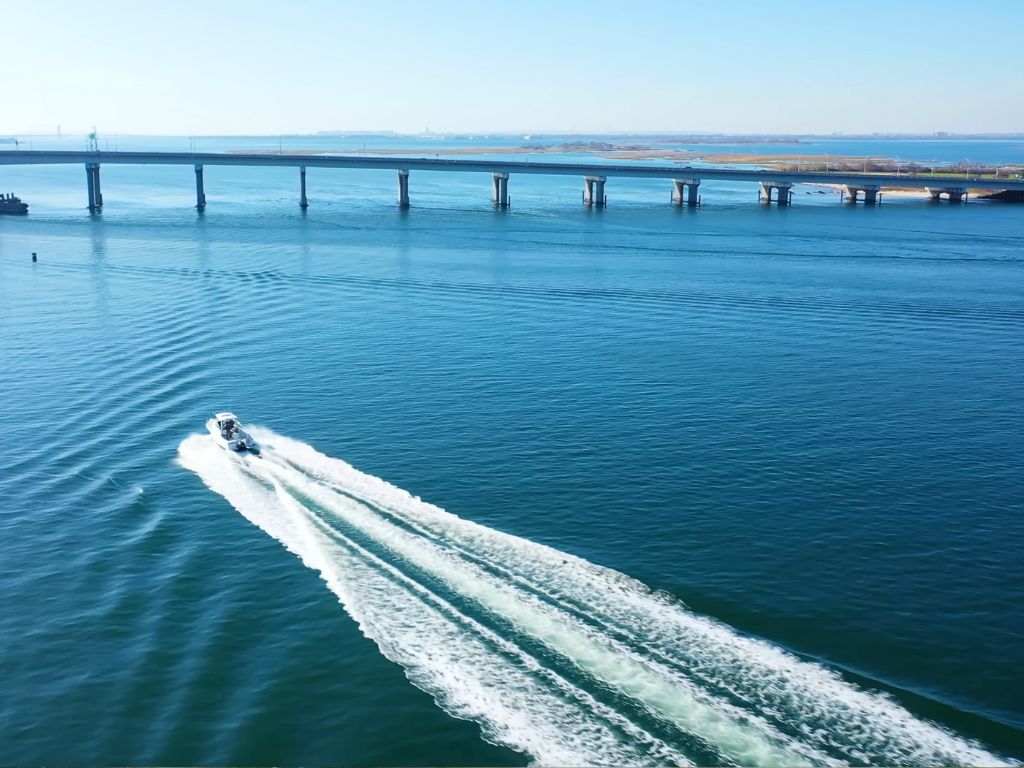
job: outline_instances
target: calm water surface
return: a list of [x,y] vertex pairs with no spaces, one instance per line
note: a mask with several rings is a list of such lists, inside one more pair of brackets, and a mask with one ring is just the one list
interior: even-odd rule
[[[395,211],[393,174],[310,172],[311,209],[300,215],[293,171],[207,168],[207,214],[194,213],[190,168],[104,168],[104,214],[87,216],[82,168],[5,168],[2,184],[31,202],[29,218],[0,220],[0,756],[2,764],[493,764],[618,762],[934,764],[1024,759],[1021,502],[1024,497],[1024,211],[1013,206],[903,203],[852,209],[815,190],[799,190],[792,210],[758,209],[754,187],[707,186],[700,211],[674,210],[660,182],[610,182],[608,211],[582,210],[578,179],[512,179],[512,211],[491,211],[487,177],[412,175],[413,210]],[[266,460],[232,460],[196,435],[212,410],[233,408],[269,447]]]

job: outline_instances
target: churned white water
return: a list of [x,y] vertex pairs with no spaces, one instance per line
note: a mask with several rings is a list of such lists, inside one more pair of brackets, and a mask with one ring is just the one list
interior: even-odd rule
[[911,714],[885,695],[860,689],[825,667],[799,659],[770,644],[741,635],[626,576],[565,553],[467,521],[298,441],[261,429],[251,430],[264,448],[263,458],[228,454],[205,436],[192,436],[181,442],[178,460],[249,519],[318,572],[368,638],[450,714],[477,722],[488,739],[522,751],[541,764],[677,764],[717,762],[746,765],[883,764],[997,764],[1002,760],[976,744]]

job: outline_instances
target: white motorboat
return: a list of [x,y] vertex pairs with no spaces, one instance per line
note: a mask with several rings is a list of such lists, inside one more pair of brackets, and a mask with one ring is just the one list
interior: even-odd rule
[[216,442],[226,449],[237,452],[246,451],[254,455],[260,455],[260,449],[253,437],[243,430],[236,416],[230,412],[219,412],[206,422],[207,428]]

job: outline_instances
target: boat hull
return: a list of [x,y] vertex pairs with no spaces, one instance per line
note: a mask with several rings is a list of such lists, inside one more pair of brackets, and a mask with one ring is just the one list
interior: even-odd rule
[[223,437],[215,419],[211,419],[206,422],[206,426],[214,442],[226,450],[237,453],[248,453],[254,455],[260,455],[260,447],[250,435],[240,429],[236,431],[235,436],[231,439],[227,439]]

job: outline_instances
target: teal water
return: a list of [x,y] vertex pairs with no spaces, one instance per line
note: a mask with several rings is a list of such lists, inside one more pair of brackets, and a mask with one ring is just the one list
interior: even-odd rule
[[[82,168],[14,168],[0,182],[32,204],[30,217],[0,219],[0,660],[0,764],[665,764],[989,764],[1024,759],[1024,709],[1016,686],[1024,656],[1020,618],[1024,434],[1024,221],[1017,206],[896,203],[856,210],[802,189],[789,210],[757,208],[753,187],[708,184],[699,211],[676,211],[659,182],[610,182],[607,211],[582,210],[577,179],[512,179],[510,212],[490,210],[487,178],[412,175],[413,210],[395,211],[392,174],[310,172],[310,211],[298,212],[293,172],[207,168],[208,212],[194,212],[189,168],[104,168],[104,214],[85,214]],[[267,446],[264,460],[231,458],[200,436],[210,411],[233,408]]]

